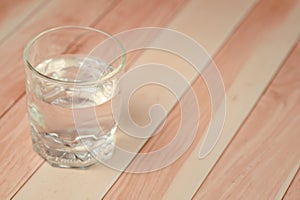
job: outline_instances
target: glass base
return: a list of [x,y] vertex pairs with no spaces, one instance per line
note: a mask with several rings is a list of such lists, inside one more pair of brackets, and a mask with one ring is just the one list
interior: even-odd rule
[[[48,137],[46,142],[44,135],[40,133],[41,134],[33,134],[32,140],[33,142],[33,149],[52,166],[56,167],[65,168],[86,168],[100,162],[98,159],[105,160],[111,159],[114,148],[114,134],[115,130],[112,130],[112,132],[106,136],[100,137],[102,138],[96,141],[93,141],[93,147],[89,147],[89,143],[83,144],[77,142],[76,147],[72,147],[68,144],[57,143],[52,139],[50,143]],[[98,155],[93,155],[94,152]],[[94,156],[96,156],[96,160]]]
[[33,146],[34,151],[37,153],[48,162],[51,166],[55,167],[66,168],[86,168],[93,165],[97,163],[97,160],[88,152],[63,152],[50,149],[40,143],[35,143]]

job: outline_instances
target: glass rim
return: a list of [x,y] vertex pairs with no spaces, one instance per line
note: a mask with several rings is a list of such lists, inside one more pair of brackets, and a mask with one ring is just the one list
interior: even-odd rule
[[[48,29],[41,32],[32,38],[26,45],[23,52],[23,58],[25,65],[29,69],[38,76],[43,78],[49,81],[55,82],[63,84],[96,84],[100,81],[103,81],[108,79],[112,77],[122,70],[124,66],[126,58],[126,52],[124,47],[120,41],[117,38],[110,34],[104,31],[92,27],[84,26],[70,25],[67,25],[63,26],[59,26]],[[113,69],[112,72],[102,77],[101,79],[89,81],[90,80],[84,81],[67,81],[53,78],[42,73],[35,69],[30,63],[28,59],[28,55],[29,49],[33,44],[33,43],[39,39],[43,36],[47,34],[58,30],[62,30],[63,29],[78,29],[92,31],[97,32],[106,36],[113,39],[115,43],[119,46],[122,52],[123,52],[121,56],[121,61],[116,68]]]

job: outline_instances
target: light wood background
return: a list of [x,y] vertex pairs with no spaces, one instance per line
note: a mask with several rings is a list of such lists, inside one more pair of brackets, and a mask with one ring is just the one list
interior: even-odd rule
[[[0,199],[123,199],[267,199],[300,199],[300,177],[299,173],[300,157],[300,45],[299,38],[300,0],[153,0],[149,1],[143,0],[50,0],[1,0],[0,5],[0,138]],[[157,62],[171,66],[185,76],[197,93],[201,115],[199,128],[196,137],[188,150],[173,164],[155,172],[140,174],[122,173],[99,164],[86,170],[60,169],[51,167],[33,152],[31,144],[25,94],[25,76],[22,55],[25,44],[40,31],[59,25],[82,25],[95,27],[111,33],[117,33],[133,28],[150,26],[167,27],[185,33],[201,44],[216,63],[224,81],[227,99],[225,124],[220,138],[214,149],[205,159],[199,160],[198,153],[210,121],[211,114],[210,97],[203,79],[197,75],[192,67],[182,60],[161,52],[151,51],[130,55],[125,69],[132,68],[142,63]],[[122,131],[116,132],[122,144],[134,152],[150,152],[161,148],[173,138],[180,122],[180,105],[170,93],[156,86],[143,88],[134,95],[131,107],[133,115],[142,124],[147,120],[146,110],[155,103],[162,104],[169,113],[166,122],[159,134],[147,140],[133,140],[129,138],[121,138]]]

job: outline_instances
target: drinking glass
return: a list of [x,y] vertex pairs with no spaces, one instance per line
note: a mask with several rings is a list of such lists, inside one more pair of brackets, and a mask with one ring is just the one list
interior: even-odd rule
[[[49,163],[53,166],[62,167],[70,167],[83,168],[91,165],[97,162],[91,151],[97,152],[97,159],[109,159],[112,155],[114,148],[114,135],[117,127],[117,123],[112,111],[111,101],[119,95],[118,82],[120,77],[123,72],[123,68],[125,61],[125,52],[120,42],[111,35],[100,30],[88,27],[76,26],[63,26],[47,30],[39,34],[30,41],[25,48],[24,53],[24,57],[26,76],[26,88],[28,108],[33,147],[35,151]],[[92,110],[94,115],[87,114]],[[97,51],[94,50],[97,45]]]

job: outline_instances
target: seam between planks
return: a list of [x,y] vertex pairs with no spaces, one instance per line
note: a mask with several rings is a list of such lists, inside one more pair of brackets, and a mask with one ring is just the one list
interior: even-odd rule
[[16,191],[11,197],[10,200],[12,200],[15,196],[23,187],[30,179],[35,173],[36,172],[38,171],[40,167],[45,163],[43,162],[42,161],[39,165],[28,178]]
[[19,102],[25,94],[27,92],[24,92],[26,91],[22,92],[20,96],[16,98],[13,102],[0,116],[0,120],[11,110],[13,106]]
[[103,20],[101,19],[105,17],[103,16],[105,16],[115,7],[123,0],[113,0],[113,3],[106,9],[108,10],[105,10],[102,14],[97,17],[96,18],[89,26],[94,27],[101,21]]
[[245,125],[253,112],[255,112],[257,106],[260,101],[269,89],[272,84],[280,72],[283,68],[283,67],[287,62],[291,55],[295,50],[298,44],[299,42],[300,44],[300,33],[298,36],[297,42],[293,45],[278,69],[274,74],[271,81],[269,82],[259,97],[250,111],[246,117],[240,125],[233,137],[227,145],[224,150],[219,157],[203,181],[199,186],[197,190],[193,195],[192,199],[194,199],[196,194],[197,194],[203,184],[207,179],[207,178],[212,172],[217,164],[224,154],[228,149],[234,140],[238,135],[238,134],[244,125],[244,123]]
[[[279,190],[279,193],[277,195],[277,199],[283,199],[285,198],[291,186],[295,180],[297,175],[300,171],[300,160],[296,166],[297,170],[296,169],[294,173],[292,168],[292,174],[288,175],[291,176],[289,175],[293,175],[293,177],[288,183],[288,185],[285,190],[283,194],[281,195],[280,192]],[[283,183],[281,190],[285,188],[283,188],[285,184],[286,183]],[[286,178],[288,179],[290,177]],[[281,196],[281,198],[279,197]]]

